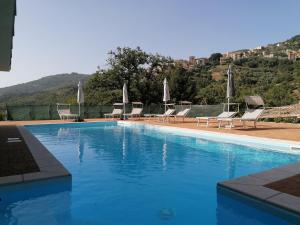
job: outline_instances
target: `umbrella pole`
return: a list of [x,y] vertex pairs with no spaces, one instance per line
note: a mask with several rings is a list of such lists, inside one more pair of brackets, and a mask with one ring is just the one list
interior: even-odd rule
[[126,103],[124,103],[123,106],[123,112],[124,110],[123,118],[125,121],[126,108]]
[[79,104],[79,118],[81,116],[80,103]]
[[227,109],[228,107],[228,113],[230,109],[230,104],[229,106],[230,102],[230,98],[228,98],[228,104]]
[[166,112],[166,108],[167,106],[165,102],[165,104],[165,114]]

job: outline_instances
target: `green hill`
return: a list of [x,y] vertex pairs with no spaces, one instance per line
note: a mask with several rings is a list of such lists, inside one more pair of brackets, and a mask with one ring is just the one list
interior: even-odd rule
[[74,102],[76,98],[77,85],[79,81],[85,82],[89,77],[89,75],[80,74],[74,73],[69,74],[61,74],[48,76],[37,80],[4,88],[0,88],[0,104],[21,105],[49,104],[59,102]]

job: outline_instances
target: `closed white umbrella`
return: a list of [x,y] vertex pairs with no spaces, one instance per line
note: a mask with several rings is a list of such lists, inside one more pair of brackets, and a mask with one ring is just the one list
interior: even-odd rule
[[81,115],[81,111],[80,108],[81,104],[84,104],[84,94],[82,84],[79,80],[78,86],[77,101],[77,102],[79,106],[79,116]]
[[[126,103],[130,102],[129,101],[128,98],[127,85],[124,81],[123,90],[123,110],[125,115],[126,111]],[[124,114],[124,118],[125,120],[125,116]]]
[[165,101],[165,113],[166,111],[166,107],[167,101],[171,100],[170,99],[169,88],[167,79],[165,78],[163,83],[164,87],[163,100],[164,103]]
[[229,103],[230,105],[230,98],[234,97],[235,95],[235,89],[234,80],[234,76],[232,72],[232,67],[230,64],[227,72],[228,77],[227,82],[227,91],[226,95],[228,102],[228,112],[230,108]]

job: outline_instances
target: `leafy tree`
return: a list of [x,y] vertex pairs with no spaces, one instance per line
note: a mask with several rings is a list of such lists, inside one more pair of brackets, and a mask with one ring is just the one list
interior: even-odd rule
[[164,77],[169,75],[170,67],[174,66],[171,59],[163,56],[149,54],[143,51],[139,47],[135,49],[127,48],[117,48],[117,50],[109,52],[109,57],[107,61],[109,68],[106,70],[97,71],[94,75],[88,82],[86,86],[87,104],[109,104],[122,100],[122,87],[125,81],[127,82],[128,92],[131,100],[138,100],[147,104],[152,103],[161,102],[162,84]]
[[222,56],[222,54],[220,53],[213,53],[209,58],[209,62],[213,65],[219,65],[220,63],[220,59]]

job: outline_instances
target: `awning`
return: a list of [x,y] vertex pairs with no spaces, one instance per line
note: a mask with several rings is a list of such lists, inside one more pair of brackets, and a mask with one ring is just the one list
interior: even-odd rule
[[1,0],[0,3],[0,57],[0,71],[10,71],[11,67],[12,50],[13,46],[14,26],[15,22],[16,8],[16,0]]

